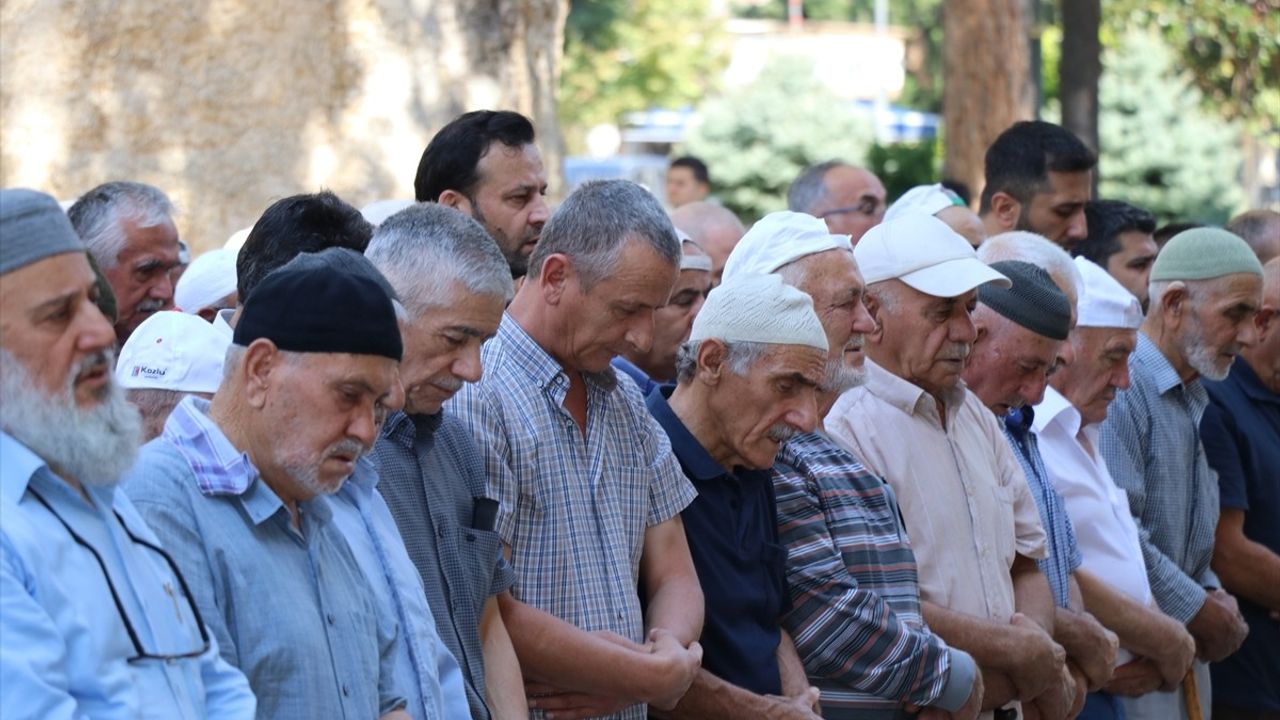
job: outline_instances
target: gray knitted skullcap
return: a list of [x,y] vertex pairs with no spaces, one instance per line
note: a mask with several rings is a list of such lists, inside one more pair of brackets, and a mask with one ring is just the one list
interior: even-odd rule
[[992,268],[1012,280],[1011,287],[1004,288],[990,282],[979,287],[978,300],[1004,317],[1037,334],[1055,340],[1066,340],[1070,329],[1071,306],[1068,298],[1042,267],[1019,261],[1001,261],[990,264]]

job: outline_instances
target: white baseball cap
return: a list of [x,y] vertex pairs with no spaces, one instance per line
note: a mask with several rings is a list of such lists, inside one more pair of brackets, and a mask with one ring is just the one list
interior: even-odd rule
[[1144,318],[1139,300],[1100,266],[1082,256],[1078,256],[1073,260],[1083,279],[1083,290],[1079,295],[1077,306],[1077,326],[1135,329],[1140,327]]
[[173,311],[160,311],[148,318],[134,330],[120,351],[115,373],[118,382],[124,389],[157,389],[196,393],[214,393],[220,385],[228,340],[209,323],[197,316]]
[[854,256],[867,284],[896,278],[919,291],[932,296],[946,298],[957,297],[985,283],[995,282],[1006,288],[1012,285],[1009,279],[979,260],[973,247],[965,239],[936,217],[909,212],[894,220],[880,223],[867,231],[854,249]]
[[811,215],[788,211],[779,211],[767,215],[752,226],[733,249],[725,263],[723,278],[727,280],[737,274],[769,274],[790,263],[806,256],[830,250],[851,248],[850,236],[830,233],[825,222]]
[[198,255],[179,279],[174,291],[174,305],[183,312],[194,314],[237,291],[237,273],[236,268],[237,252],[226,249],[217,249]]
[[809,346],[826,353],[829,349],[825,332],[814,310],[812,298],[807,294],[783,282],[779,275],[748,274],[729,278],[710,292],[705,303],[693,323],[689,340],[717,339],[723,341]]

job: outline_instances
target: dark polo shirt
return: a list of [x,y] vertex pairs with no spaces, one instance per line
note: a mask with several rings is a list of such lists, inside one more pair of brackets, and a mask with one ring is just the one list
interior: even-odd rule
[[[1209,464],[1218,474],[1221,507],[1245,511],[1244,536],[1280,554],[1280,448],[1280,396],[1267,389],[1247,362],[1238,357],[1226,379],[1219,382],[1203,382],[1211,401],[1201,422],[1201,437]],[[1233,708],[1280,713],[1280,620],[1272,619],[1268,610],[1237,595],[1240,611],[1249,625],[1249,633],[1239,651],[1223,661],[1212,665],[1213,702]]]
[[718,464],[683,424],[665,400],[675,388],[667,386],[653,389],[645,400],[652,415],[666,431],[681,468],[698,492],[698,496],[682,513],[683,523],[706,603],[705,620],[700,641],[704,650],[703,667],[719,678],[758,694],[782,694],[781,679],[776,653],[780,640],[780,619],[787,596],[785,573],[786,549],[779,542],[776,523],[776,503],[770,470],[726,469]]

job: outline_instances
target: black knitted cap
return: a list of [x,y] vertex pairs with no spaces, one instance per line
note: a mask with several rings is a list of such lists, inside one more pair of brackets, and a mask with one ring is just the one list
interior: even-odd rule
[[234,344],[245,346],[260,338],[268,338],[281,350],[295,352],[338,353],[381,356],[400,361],[403,353],[402,341],[392,300],[375,279],[362,274],[341,271],[327,264],[308,264],[301,266],[284,266],[270,273],[249,295],[234,331]]
[[1070,328],[1071,308],[1069,298],[1054,282],[1049,273],[1039,266],[1019,261],[998,261],[989,266],[1012,280],[1011,287],[1004,288],[990,282],[979,287],[978,300],[1004,317],[1039,335],[1058,341],[1067,339]]

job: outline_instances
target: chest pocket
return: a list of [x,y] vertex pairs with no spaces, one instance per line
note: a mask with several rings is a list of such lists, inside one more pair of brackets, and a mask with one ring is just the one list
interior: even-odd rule
[[[463,574],[463,587],[455,589],[452,594],[450,612],[456,612],[452,606],[455,602],[464,601],[471,607],[475,617],[479,617],[481,610],[491,593],[495,571],[501,549],[500,539],[497,533],[491,530],[481,530],[465,527],[457,527],[455,531],[455,540]],[[459,580],[451,579],[451,585]]]

